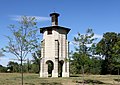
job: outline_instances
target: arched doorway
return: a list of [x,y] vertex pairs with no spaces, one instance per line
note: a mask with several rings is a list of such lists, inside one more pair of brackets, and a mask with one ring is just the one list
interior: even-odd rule
[[63,67],[63,65],[64,61],[62,60],[60,61],[59,62],[59,77],[62,77]]
[[46,63],[48,66],[48,77],[52,77],[52,72],[54,68],[54,65],[52,61],[50,60],[49,59]]

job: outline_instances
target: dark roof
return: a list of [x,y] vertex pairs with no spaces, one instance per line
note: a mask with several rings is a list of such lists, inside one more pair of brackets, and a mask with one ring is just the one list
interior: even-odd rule
[[57,13],[51,13],[50,16],[53,16],[54,15],[58,17],[60,15]]
[[40,33],[42,33],[47,29],[57,28],[58,29],[63,29],[67,31],[67,34],[71,29],[65,27],[57,26],[48,26],[50,27],[46,27],[40,28]]

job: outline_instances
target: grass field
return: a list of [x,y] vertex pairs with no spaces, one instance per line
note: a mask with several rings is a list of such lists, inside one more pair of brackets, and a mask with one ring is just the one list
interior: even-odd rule
[[[39,75],[37,74],[29,74],[25,73],[24,76],[24,85],[82,85],[82,78],[80,74],[79,76],[77,75],[78,76],[75,75],[68,78],[60,78],[62,77],[56,78],[39,78]],[[85,85],[120,85],[120,83],[118,81],[118,76],[116,75],[85,75]],[[0,85],[21,85],[21,74],[19,73],[0,73]]]

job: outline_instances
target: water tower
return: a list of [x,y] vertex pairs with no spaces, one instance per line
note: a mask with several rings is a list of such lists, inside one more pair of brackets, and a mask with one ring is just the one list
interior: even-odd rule
[[43,40],[41,42],[41,57],[40,66],[41,64],[40,69],[41,69],[40,72],[40,77],[49,77],[47,76],[56,77],[60,77],[58,76],[65,77],[69,77],[69,57],[68,59],[69,53],[69,43],[67,39],[67,34],[69,33],[70,29],[65,27],[58,26],[58,18],[59,14],[57,13],[52,13],[50,14],[52,25],[52,26],[40,28],[40,33],[44,34],[43,35]]

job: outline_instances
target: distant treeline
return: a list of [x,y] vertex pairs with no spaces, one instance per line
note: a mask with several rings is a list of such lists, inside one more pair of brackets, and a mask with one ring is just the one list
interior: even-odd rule
[[[8,63],[7,67],[5,67],[1,65],[0,66],[0,72],[14,73],[20,73],[21,71],[21,65],[16,62],[11,61],[9,62]],[[27,62],[28,63],[24,63],[23,66],[24,69],[23,70],[24,73],[29,73],[27,72],[32,73],[39,73],[39,63],[37,66],[36,64]]]

